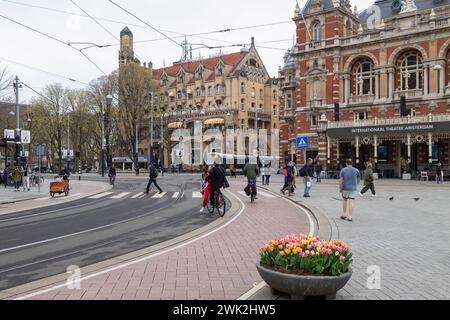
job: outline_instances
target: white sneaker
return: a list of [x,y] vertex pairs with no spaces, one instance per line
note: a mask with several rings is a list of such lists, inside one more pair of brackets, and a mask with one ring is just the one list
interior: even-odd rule
[[203,213],[204,212],[204,208],[203,207],[200,209],[200,213]]
[[372,197],[376,197],[376,194],[372,194]]
[[360,197],[364,197],[364,196],[360,191],[359,193]]

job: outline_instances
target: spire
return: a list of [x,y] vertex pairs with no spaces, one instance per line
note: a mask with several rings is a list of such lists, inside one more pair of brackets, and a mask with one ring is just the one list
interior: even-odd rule
[[297,0],[295,9],[294,14],[294,18],[299,16],[300,14],[300,7],[298,2]]
[[128,27],[125,27],[120,33],[120,37],[122,37],[126,35],[130,36],[132,39],[133,35],[131,31]]
[[434,8],[432,8],[430,14],[430,19],[433,20],[436,18],[436,14],[435,13]]

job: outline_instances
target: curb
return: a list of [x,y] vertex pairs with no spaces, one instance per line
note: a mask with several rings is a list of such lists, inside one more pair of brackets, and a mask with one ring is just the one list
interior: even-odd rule
[[[140,258],[166,250],[179,245],[184,242],[191,241],[216,229],[224,225],[234,218],[241,209],[241,204],[233,197],[226,197],[231,203],[231,207],[224,218],[218,218],[212,222],[200,228],[170,240],[159,243],[155,245],[106,260],[81,268],[80,273],[85,277],[90,274],[111,268],[124,263],[131,262]],[[68,273],[63,273],[38,280],[22,285],[0,291],[0,300],[12,299],[16,299],[38,291],[48,289],[56,285],[60,285],[66,282],[68,277]]]

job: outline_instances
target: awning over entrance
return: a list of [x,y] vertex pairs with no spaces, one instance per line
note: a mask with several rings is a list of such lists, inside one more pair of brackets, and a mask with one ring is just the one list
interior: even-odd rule
[[225,120],[221,118],[212,118],[214,119],[209,119],[204,122],[205,125],[223,125],[225,124]]

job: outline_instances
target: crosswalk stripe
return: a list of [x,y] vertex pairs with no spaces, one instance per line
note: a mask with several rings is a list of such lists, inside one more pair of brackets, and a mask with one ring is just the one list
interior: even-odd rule
[[135,199],[139,197],[144,194],[143,192],[139,192],[139,193],[131,197],[131,199]]
[[199,192],[197,191],[192,193],[192,198],[202,198],[202,194]]
[[180,193],[179,192],[175,192],[172,197],[173,198],[178,198],[178,197]]
[[123,192],[119,194],[111,197],[110,199],[120,199],[132,193],[130,192]]
[[105,193],[101,193],[97,195],[96,195],[88,198],[91,199],[99,199],[105,197],[109,195],[114,194],[114,192],[103,192]]
[[161,192],[163,193],[159,193],[153,196],[152,198],[160,198],[164,197],[164,195],[168,192]]

